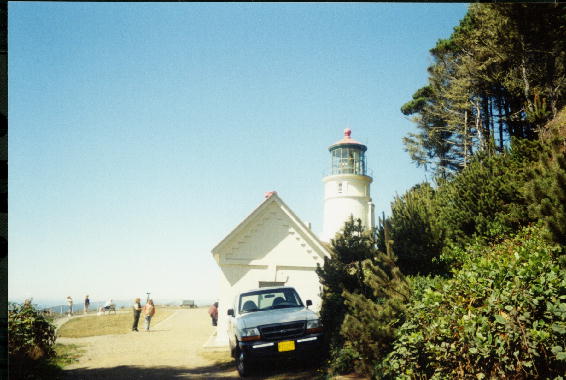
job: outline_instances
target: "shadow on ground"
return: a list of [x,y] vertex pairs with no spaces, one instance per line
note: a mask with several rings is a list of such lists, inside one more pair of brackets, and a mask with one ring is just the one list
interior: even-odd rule
[[[129,366],[121,366],[106,368],[98,368],[90,369],[86,368],[65,370],[61,379],[69,380],[98,379],[149,379],[153,380],[162,379],[180,379],[184,378],[205,379],[238,379],[239,377],[236,371],[234,362],[227,362],[208,366],[191,368],[175,367],[151,367]],[[308,380],[318,378],[317,368],[310,365],[300,363],[280,362],[274,363],[268,362],[264,366],[259,367],[246,379],[255,380],[263,379],[284,380]]]
[[152,367],[130,366],[121,366],[105,368],[84,368],[65,370],[63,379],[82,379],[156,379],[198,378],[201,379],[233,379],[238,378],[237,372],[235,372],[232,363],[225,363],[221,364],[193,368],[173,367],[168,366]]

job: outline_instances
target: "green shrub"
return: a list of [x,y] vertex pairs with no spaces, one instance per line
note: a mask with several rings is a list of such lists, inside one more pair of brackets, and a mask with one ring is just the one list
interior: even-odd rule
[[330,359],[331,365],[329,366],[334,373],[341,374],[345,374],[354,371],[354,363],[360,359],[359,353],[348,344],[347,344],[340,348],[333,348],[330,352]]
[[55,355],[54,346],[56,337],[55,332],[55,326],[39,311],[30,305],[25,305],[11,304],[8,314],[9,358],[11,376],[20,376],[25,368],[33,367],[33,363],[51,358]]
[[431,287],[420,286],[421,291],[415,291],[412,302],[407,309],[407,320],[399,329],[393,352],[377,367],[386,376],[402,378],[461,378],[468,377],[487,378],[541,378],[565,375],[566,369],[566,271],[558,264],[556,247],[546,242],[543,228],[532,227],[523,229],[516,237],[491,246],[473,245],[468,250],[469,256],[461,255],[463,262],[461,268],[455,270],[453,278],[443,281],[431,281]]

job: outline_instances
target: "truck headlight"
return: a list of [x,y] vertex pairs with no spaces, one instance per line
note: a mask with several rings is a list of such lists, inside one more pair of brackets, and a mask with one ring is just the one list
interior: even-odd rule
[[306,333],[309,333],[322,332],[322,325],[319,319],[316,319],[312,320],[307,320],[306,329]]
[[242,341],[249,341],[260,340],[260,334],[258,328],[243,328],[241,334]]

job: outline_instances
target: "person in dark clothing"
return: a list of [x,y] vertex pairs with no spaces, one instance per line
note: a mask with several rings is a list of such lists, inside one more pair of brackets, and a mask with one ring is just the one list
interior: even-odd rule
[[140,298],[136,298],[134,301],[133,309],[133,313],[134,319],[132,327],[132,331],[138,331],[138,324],[140,317],[142,309],[140,302]]
[[90,302],[89,295],[87,295],[85,296],[84,305],[84,314],[86,314],[88,313],[89,305],[90,307]]

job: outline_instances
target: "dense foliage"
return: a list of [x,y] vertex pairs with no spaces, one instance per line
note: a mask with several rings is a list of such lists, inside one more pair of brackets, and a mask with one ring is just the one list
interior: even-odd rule
[[331,256],[325,259],[324,265],[317,270],[323,286],[321,320],[324,325],[333,371],[344,372],[354,369],[362,373],[371,373],[376,359],[385,357],[391,350],[396,327],[402,323],[404,314],[404,305],[409,299],[409,286],[403,275],[395,264],[395,258],[390,248],[386,253],[378,251],[374,231],[365,230],[359,219],[350,218],[345,224],[343,231],[332,243]]
[[563,268],[558,265],[556,247],[543,240],[541,228],[527,228],[514,238],[493,246],[475,244],[468,247],[465,262],[461,269],[456,270],[453,278],[425,288],[416,294],[408,308],[407,320],[399,330],[394,349],[383,368],[390,375],[411,378],[460,378],[470,375],[480,378],[534,378],[564,375],[566,368],[566,279]]
[[538,164],[531,173],[531,180],[529,189],[529,193],[532,203],[530,207],[531,212],[537,217],[545,221],[550,233],[551,239],[562,246],[566,246],[566,133],[566,107],[559,115],[557,119],[561,124],[556,125],[556,127],[549,128],[548,141],[546,148],[541,154],[542,158]]
[[[398,258],[397,264],[405,274],[422,274],[442,272],[442,266],[434,259],[440,256],[444,243],[445,230],[441,228],[437,212],[439,208],[436,191],[426,182],[415,186],[401,196],[396,196],[391,205],[391,217],[385,220],[380,221],[382,225],[387,222],[390,232],[393,250]],[[385,248],[384,228],[378,228],[378,246]]]
[[530,162],[514,147],[512,151],[486,157],[479,155],[457,176],[450,180],[442,183],[438,190],[437,209],[446,240],[446,244],[464,245],[477,236],[488,238],[493,238],[499,235],[512,232],[532,221],[528,218],[526,210],[527,204],[523,190],[524,185],[527,181],[525,171]]
[[[537,219],[534,215],[529,215],[529,199],[526,187],[529,180],[529,169],[537,157],[536,150],[541,147],[539,143],[517,142],[511,150],[492,156],[478,155],[456,176],[447,180],[439,181],[440,185],[434,188],[428,182],[416,185],[401,196],[397,196],[391,204],[391,215],[387,220],[391,227],[391,237],[394,251],[398,258],[398,264],[404,274],[442,274],[447,272],[447,263],[438,259],[455,249],[461,248],[478,237],[492,241],[503,234],[513,232]],[[380,231],[377,239],[383,239],[383,235]]]
[[23,378],[18,376],[22,375],[22,371],[27,370],[34,366],[34,362],[48,359],[54,356],[55,353],[53,349],[56,337],[55,332],[55,326],[38,310],[29,303],[24,303],[23,305],[11,304],[8,314],[8,344],[10,368],[10,376],[14,378]]
[[[323,266],[316,269],[322,286],[322,304],[320,316],[326,331],[335,332],[325,334],[326,345],[332,358],[336,361],[344,344],[344,339],[339,333],[346,312],[345,303],[342,293],[346,291],[356,292],[365,287],[363,277],[362,262],[371,257],[373,253],[371,233],[364,230],[360,220],[354,221],[352,217],[346,224],[342,232],[331,243],[330,257],[326,257]],[[344,363],[349,366],[343,370],[352,369],[349,359]]]
[[[396,328],[403,323],[405,315],[405,305],[409,299],[410,293],[408,282],[395,264],[395,258],[391,250],[387,253],[375,250],[376,244],[371,244],[372,256],[361,263],[363,286],[359,291],[352,292],[344,290],[343,295],[346,306],[346,314],[339,333],[348,342],[348,346],[358,355],[353,362],[355,370],[360,373],[372,373],[375,362],[386,356],[391,350],[395,337]],[[358,270],[357,265],[353,270]]]

